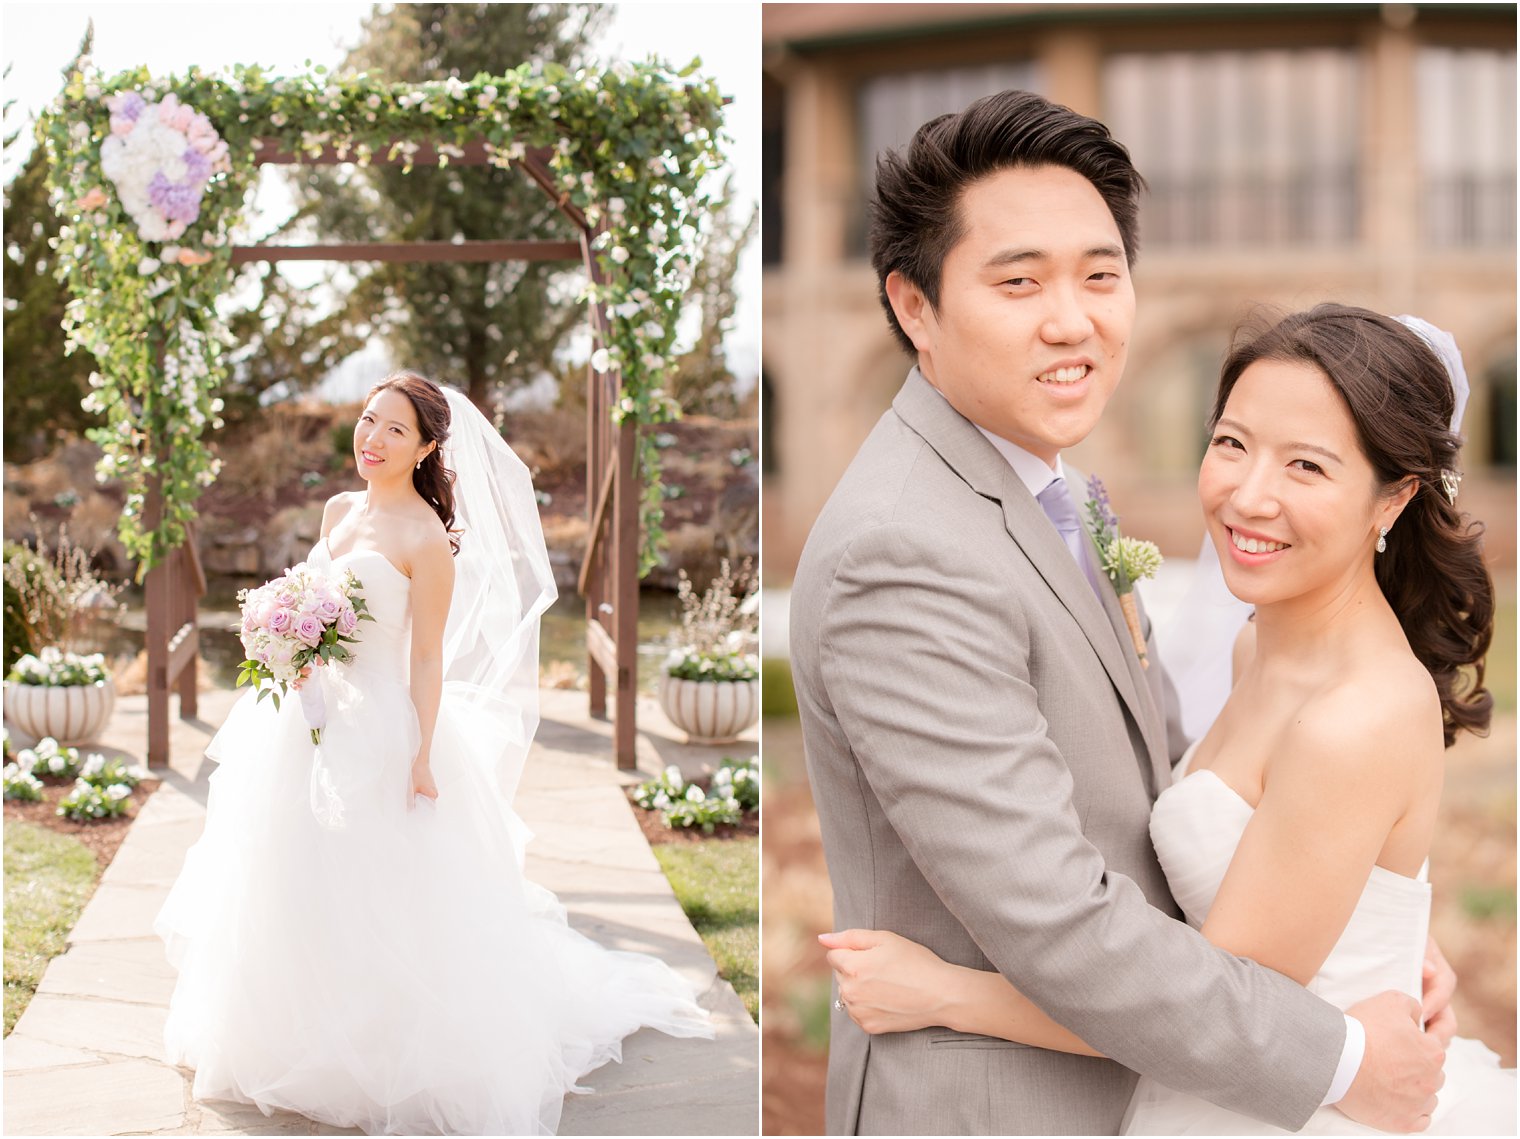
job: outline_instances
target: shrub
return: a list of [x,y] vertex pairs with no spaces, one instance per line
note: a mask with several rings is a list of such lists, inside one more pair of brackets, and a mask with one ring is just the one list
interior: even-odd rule
[[82,779],[77,780],[71,792],[60,801],[56,812],[59,816],[82,822],[118,817],[126,813],[133,788],[119,782],[101,788]]

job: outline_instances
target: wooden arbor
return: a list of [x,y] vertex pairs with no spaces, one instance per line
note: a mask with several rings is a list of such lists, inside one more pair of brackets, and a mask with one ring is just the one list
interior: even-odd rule
[[[586,603],[591,715],[606,718],[609,679],[615,696],[614,753],[619,769],[635,767],[639,525],[639,477],[635,461],[637,421],[612,422],[622,378],[615,367],[602,374],[588,368],[588,498],[590,533],[578,583]],[[470,262],[581,259],[594,283],[604,278],[592,248],[598,230],[557,188],[548,164],[549,148],[530,149],[517,163],[579,231],[578,241],[535,240],[345,244],[235,247],[233,264],[290,260],[420,262]],[[206,587],[191,537],[146,576],[149,668],[149,765],[168,763],[169,690],[179,687],[182,718],[195,716],[195,602]],[[292,154],[267,141],[258,151],[255,165],[336,164],[352,160],[327,147],[319,154]],[[484,144],[476,141],[445,159],[459,165],[485,165],[490,161]],[[594,351],[604,346],[608,329],[606,307],[597,301],[590,309]],[[441,165],[439,150],[423,143],[409,156],[411,165]],[[400,165],[409,160],[375,154],[373,163]]]

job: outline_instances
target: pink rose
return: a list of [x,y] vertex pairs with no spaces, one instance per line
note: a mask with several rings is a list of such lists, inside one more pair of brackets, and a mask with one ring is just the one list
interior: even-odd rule
[[357,625],[357,618],[353,609],[345,607],[338,615],[336,622],[337,629],[340,634],[346,636],[351,635]]
[[283,636],[290,632],[295,622],[292,612],[288,609],[282,608],[275,608],[268,616],[265,626],[271,634]]
[[113,115],[110,121],[111,132],[113,136],[121,137],[131,134],[135,125],[135,120]]
[[324,627],[322,622],[314,616],[308,615],[302,617],[296,625],[295,630],[296,636],[304,643],[309,646],[314,647],[320,642]]
[[331,594],[319,594],[314,607],[314,613],[325,623],[332,623],[338,617],[342,607],[337,599]]
[[203,114],[196,114],[191,121],[186,131],[189,142],[201,153],[207,155],[219,140],[216,130],[208,118]]

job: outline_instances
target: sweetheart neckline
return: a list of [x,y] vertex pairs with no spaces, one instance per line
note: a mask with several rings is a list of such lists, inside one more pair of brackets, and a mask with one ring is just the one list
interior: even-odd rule
[[[1210,768],[1202,768],[1190,771],[1180,779],[1170,785],[1166,790],[1175,789],[1196,776],[1205,775],[1212,775],[1215,783],[1221,787],[1241,806],[1245,808],[1248,814],[1254,815],[1257,809],[1234,788]],[[1429,890],[1430,885],[1427,879],[1403,874],[1374,863],[1372,871],[1389,877],[1398,881]],[[1428,858],[1422,867],[1422,873],[1428,871],[1429,862]]]
[[397,567],[383,552],[372,548],[357,548],[349,550],[342,555],[335,555],[331,549],[330,538],[325,535],[320,539],[331,564],[335,564],[343,559],[358,554],[370,553],[378,556],[391,571],[404,580],[410,583],[411,578]]

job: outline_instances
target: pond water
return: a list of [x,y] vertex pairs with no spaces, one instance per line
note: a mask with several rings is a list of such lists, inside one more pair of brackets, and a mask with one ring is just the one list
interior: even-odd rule
[[[210,681],[218,687],[233,688],[244,653],[234,630],[239,621],[237,590],[262,584],[259,579],[218,576],[208,579],[208,592],[198,608],[201,654],[211,673]],[[577,594],[562,595],[541,620],[540,670],[563,674],[570,668],[583,684],[588,670],[584,639],[585,603]],[[669,591],[648,589],[640,592],[638,682],[640,692],[654,694],[660,665],[668,651],[667,634],[679,624],[680,608],[677,596]],[[146,614],[141,588],[132,587],[122,594],[115,621],[104,621],[83,640],[114,658],[135,655],[143,649]]]

